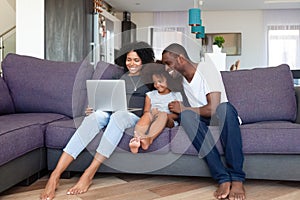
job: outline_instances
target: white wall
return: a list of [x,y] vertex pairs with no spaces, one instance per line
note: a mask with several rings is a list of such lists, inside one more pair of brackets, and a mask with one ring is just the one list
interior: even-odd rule
[[15,4],[15,0],[0,0],[0,35],[2,34],[11,28],[15,26],[16,22],[16,17]]
[[[227,70],[238,58],[241,62],[241,68],[251,68],[259,66],[267,66],[265,44],[265,39],[263,27],[263,11],[256,10],[254,11],[203,11],[202,16],[203,24],[206,28],[206,33],[219,33],[242,32],[242,50],[240,56],[227,56],[226,59]],[[146,27],[153,26],[153,13],[131,13],[131,20],[136,24],[138,29],[142,29],[146,30]],[[148,41],[149,36],[148,32],[138,31],[137,40],[141,40]]]
[[256,10],[254,11],[210,11],[202,12],[202,17],[203,23],[206,28],[206,33],[220,33],[241,32],[242,36],[242,48],[240,56],[226,56],[226,64],[227,68],[237,60],[239,59],[241,62],[241,68],[251,68],[259,66],[266,66],[267,64],[265,44],[265,37],[263,25],[263,10]]
[[145,13],[132,13],[131,17],[131,21],[133,21],[137,26],[138,31],[137,32],[137,40],[140,41],[150,41],[150,36],[148,30],[150,24],[152,25],[154,24],[153,19],[153,13],[149,12]]
[[44,58],[44,1],[38,0],[16,0],[16,54],[27,55],[32,56],[40,58]]

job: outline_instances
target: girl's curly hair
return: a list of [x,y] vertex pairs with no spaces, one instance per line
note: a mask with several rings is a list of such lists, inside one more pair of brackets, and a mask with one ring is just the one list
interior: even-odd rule
[[165,77],[167,82],[168,88],[172,91],[181,91],[181,81],[178,80],[180,79],[174,79],[166,70],[164,65],[160,63],[156,62],[157,63],[149,63],[144,65],[142,70],[141,73],[141,77],[144,83],[151,86],[151,88],[155,88],[153,86],[153,80],[152,76],[155,75],[162,76],[160,77]]

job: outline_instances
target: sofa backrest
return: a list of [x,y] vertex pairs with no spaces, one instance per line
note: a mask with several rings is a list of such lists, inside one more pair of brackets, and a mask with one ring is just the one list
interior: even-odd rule
[[62,62],[46,60],[32,57],[14,54],[8,54],[2,63],[3,75],[5,81],[10,91],[14,106],[17,113],[38,112],[50,112],[63,114],[72,117],[78,116],[84,110],[86,93],[86,80],[91,78],[94,70],[93,67],[83,62]]
[[244,123],[249,123],[263,121],[274,121],[278,120],[295,121],[297,113],[297,108],[292,75],[289,66],[285,64],[283,64],[276,67],[261,68],[257,68],[249,70],[225,71],[221,72],[225,87],[228,99],[236,108],[240,117]]
[[5,82],[1,76],[0,79],[0,115],[9,114],[14,113],[15,112],[14,105],[12,101],[12,99],[7,86]]
[[101,61],[98,62],[93,75],[92,78],[93,79],[118,79],[124,74],[124,70],[123,67],[121,67],[115,64],[108,63]]
[[[103,79],[119,79],[124,72],[123,68],[118,66],[114,64],[106,63],[108,62],[99,61],[96,66],[93,74],[91,78],[87,78],[90,79],[96,79],[94,80]],[[83,107],[84,109],[81,110],[81,113],[84,113],[84,111],[88,105],[88,102],[86,90],[86,84],[84,84],[84,90],[80,90],[85,92],[84,95],[77,95],[79,96],[83,99],[78,102],[84,102]],[[74,96],[73,100],[79,99],[78,98]],[[86,83],[86,80],[83,81]]]

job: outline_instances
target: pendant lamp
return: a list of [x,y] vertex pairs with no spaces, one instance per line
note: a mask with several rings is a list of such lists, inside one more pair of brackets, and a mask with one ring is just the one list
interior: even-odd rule
[[199,7],[200,6],[204,3],[202,1],[194,0],[194,8],[189,9],[189,24],[191,27],[191,33],[192,33],[196,34],[196,38],[198,39],[203,38],[201,39],[205,38],[205,28],[206,27],[202,26],[201,11]]
[[196,33],[196,39],[204,39],[205,37],[205,27],[204,26],[200,26],[201,31],[199,32],[201,33]]
[[200,26],[201,24],[201,10],[198,8],[193,8],[189,9],[189,25],[192,26]]
[[[194,34],[201,33],[203,30],[201,25],[200,25],[198,26],[192,26],[191,29],[191,33],[196,33]],[[201,19],[201,21],[202,21],[202,20]]]

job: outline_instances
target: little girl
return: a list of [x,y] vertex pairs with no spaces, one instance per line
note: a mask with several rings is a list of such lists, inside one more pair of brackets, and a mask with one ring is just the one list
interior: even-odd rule
[[156,63],[152,63],[151,66],[146,67],[142,70],[141,74],[146,84],[147,83],[153,83],[156,90],[151,91],[146,93],[145,103],[144,108],[144,112],[142,116],[137,123],[134,130],[134,137],[130,140],[129,145],[130,149],[132,153],[138,153],[139,148],[142,147],[142,149],[147,150],[152,143],[155,138],[162,132],[165,127],[171,128],[178,125],[177,118],[178,120],[178,114],[173,113],[169,111],[168,106],[170,102],[175,100],[182,101],[182,97],[180,92],[174,92],[169,88],[176,88],[175,85],[176,84],[173,79],[165,69],[164,65]]

